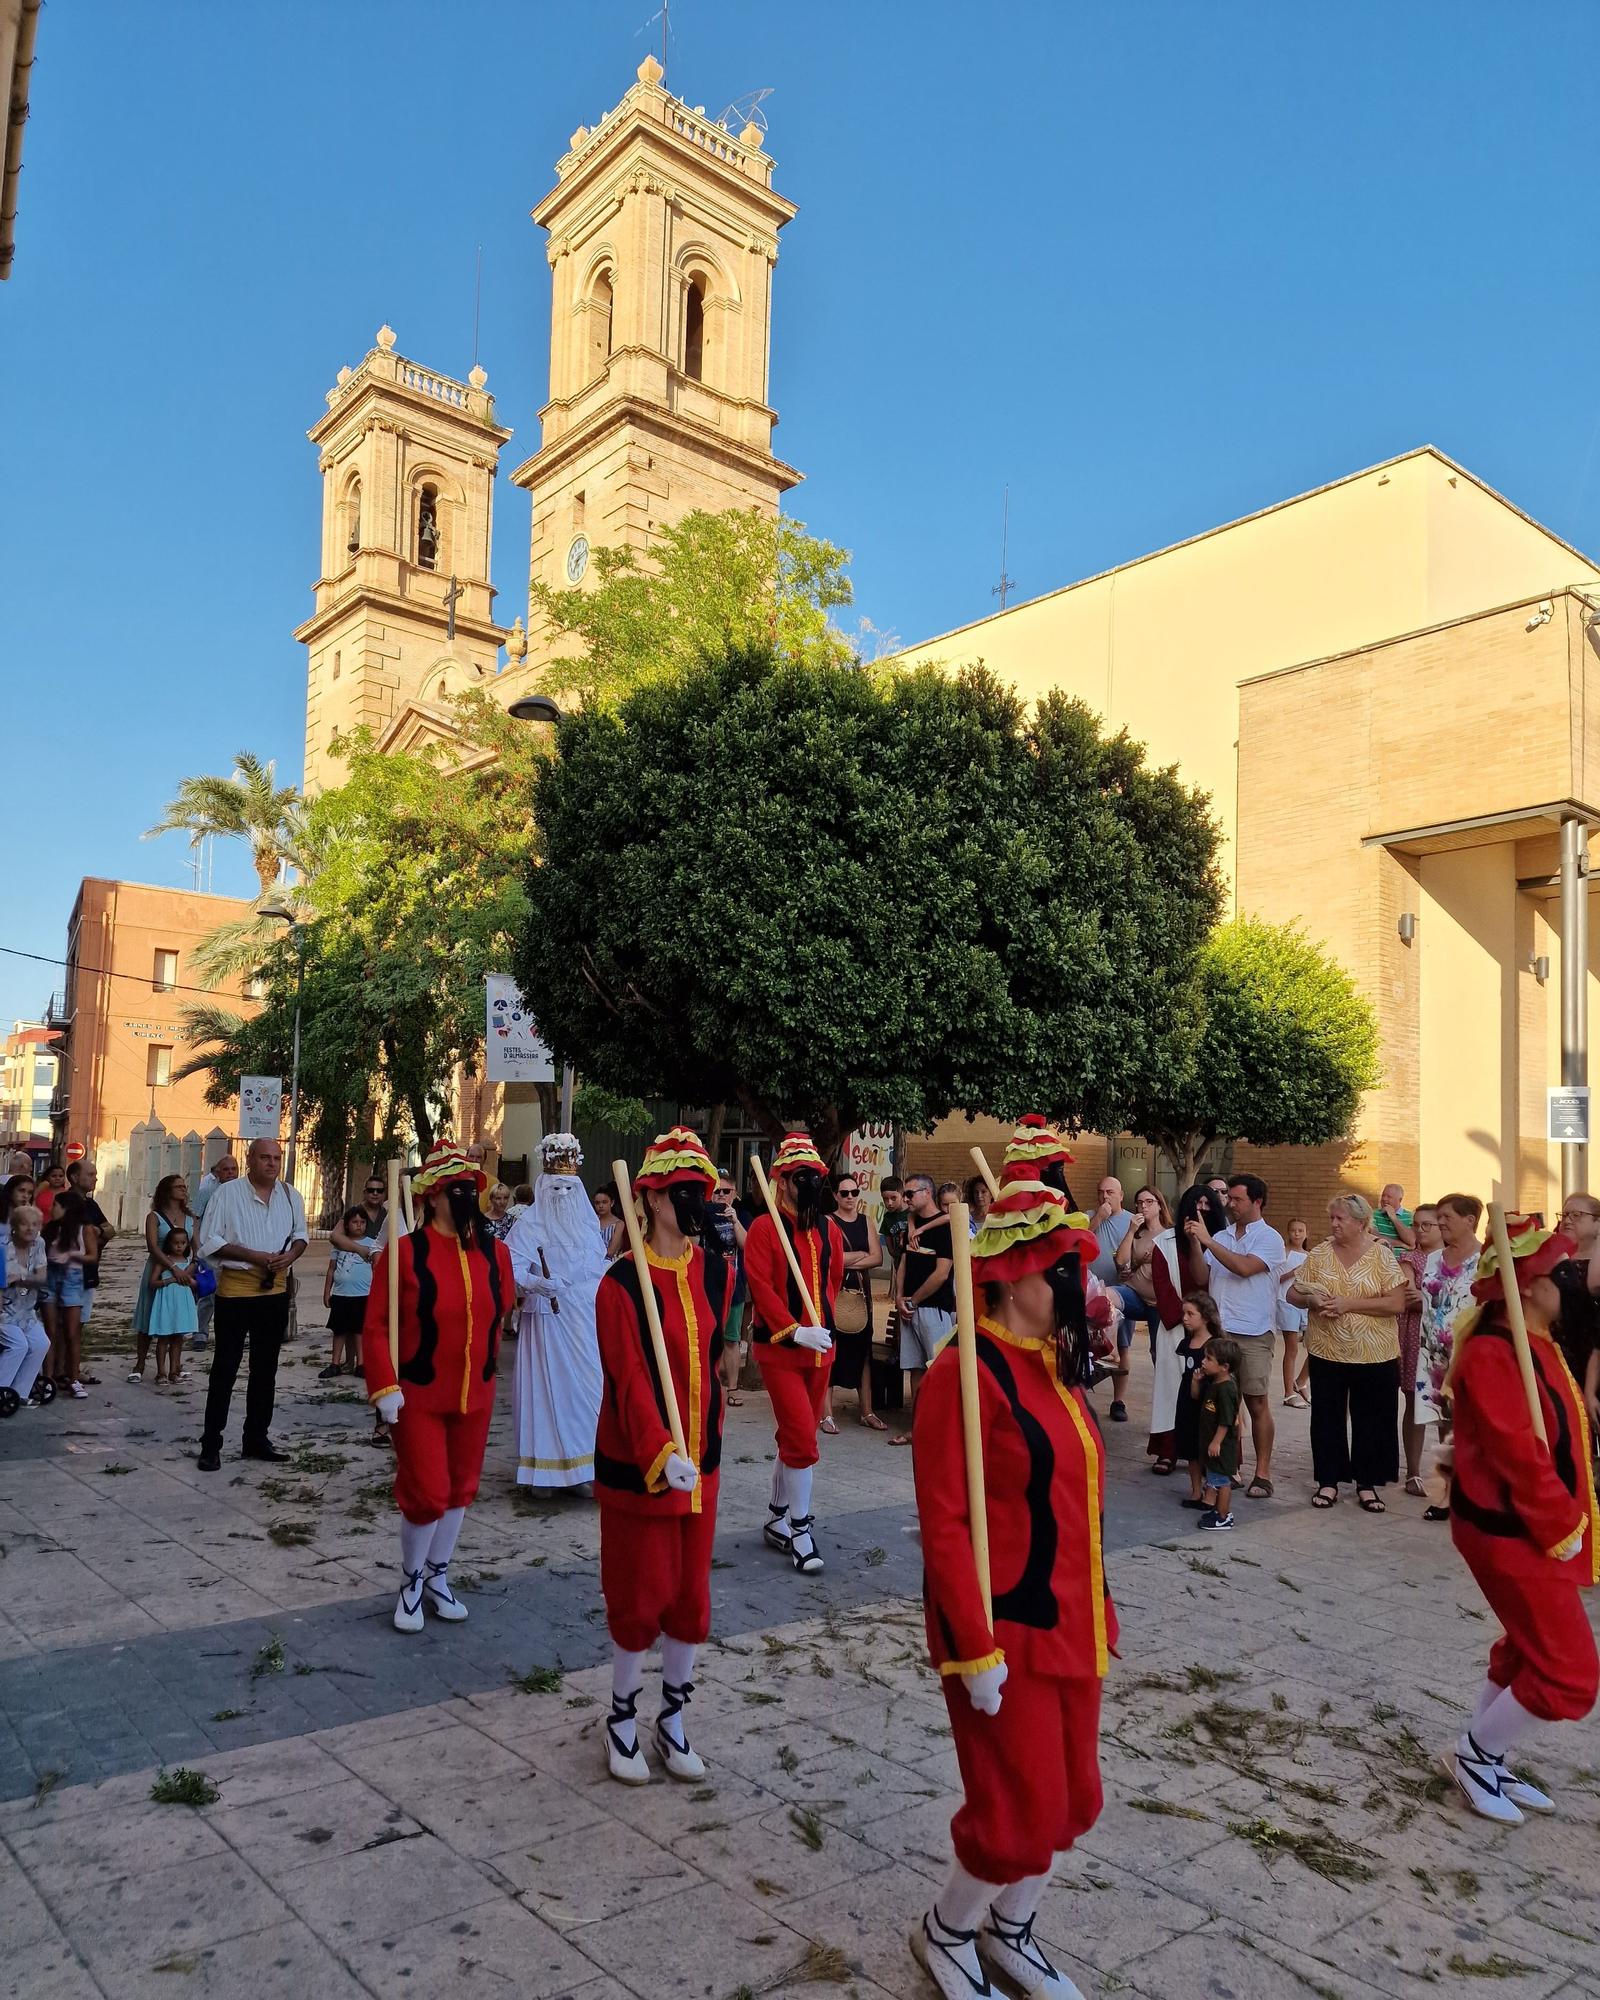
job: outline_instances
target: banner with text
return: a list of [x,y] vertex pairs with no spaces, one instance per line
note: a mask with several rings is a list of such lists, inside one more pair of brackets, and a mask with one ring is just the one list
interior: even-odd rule
[[486,1077],[489,1082],[535,1083],[555,1081],[555,1068],[552,1053],[540,1038],[531,1014],[513,980],[504,974],[486,976]]
[[864,1125],[848,1134],[844,1142],[840,1163],[841,1169],[855,1175],[862,1191],[861,1211],[867,1214],[881,1227],[883,1216],[881,1184],[893,1171],[894,1129],[892,1122]]
[[281,1078],[259,1076],[241,1076],[239,1088],[240,1117],[239,1132],[242,1139],[278,1138],[280,1129],[283,1090]]

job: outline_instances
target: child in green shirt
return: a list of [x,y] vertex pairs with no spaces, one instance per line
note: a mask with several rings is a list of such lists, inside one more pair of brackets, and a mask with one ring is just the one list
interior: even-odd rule
[[1238,1342],[1226,1335],[1208,1342],[1199,1368],[1203,1379],[1199,1432],[1206,1463],[1206,1483],[1213,1491],[1213,1505],[1200,1515],[1197,1527],[1210,1532],[1229,1532],[1234,1526],[1231,1510],[1231,1487],[1240,1465],[1239,1427],[1241,1412],[1241,1396],[1236,1377],[1241,1358]]

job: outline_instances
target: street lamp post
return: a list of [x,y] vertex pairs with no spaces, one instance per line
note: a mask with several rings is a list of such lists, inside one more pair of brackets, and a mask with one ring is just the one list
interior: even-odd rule
[[302,1002],[307,926],[301,922],[286,895],[280,889],[269,893],[257,903],[257,914],[272,920],[286,923],[290,928],[296,960],[296,978],[292,1043],[290,1116],[287,1149],[287,1179],[292,1187],[296,1176],[299,1120],[299,1079],[302,1033]]
[[[557,703],[549,696],[531,692],[508,705],[508,713],[514,720],[556,725],[562,720],[563,712]],[[563,1065],[560,1099],[560,1120],[562,1130],[572,1130],[573,1102],[575,1087],[575,1073],[572,1064]]]

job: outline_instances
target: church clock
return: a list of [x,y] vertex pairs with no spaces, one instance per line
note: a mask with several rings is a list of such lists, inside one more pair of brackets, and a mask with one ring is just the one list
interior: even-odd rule
[[589,542],[586,535],[578,534],[570,543],[566,559],[566,574],[569,584],[576,586],[582,581],[587,569],[589,557]]

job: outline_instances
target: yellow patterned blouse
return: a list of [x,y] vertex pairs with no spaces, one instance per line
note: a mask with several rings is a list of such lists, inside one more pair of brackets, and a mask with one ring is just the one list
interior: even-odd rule
[[[1310,1251],[1292,1280],[1300,1289],[1319,1286],[1334,1298],[1346,1300],[1380,1296],[1403,1284],[1403,1274],[1392,1252],[1382,1241],[1371,1241],[1359,1259],[1348,1269],[1340,1262],[1330,1239]],[[1326,1361],[1349,1363],[1378,1363],[1399,1359],[1398,1317],[1346,1313],[1334,1319],[1311,1309],[1305,1337],[1308,1353]]]

